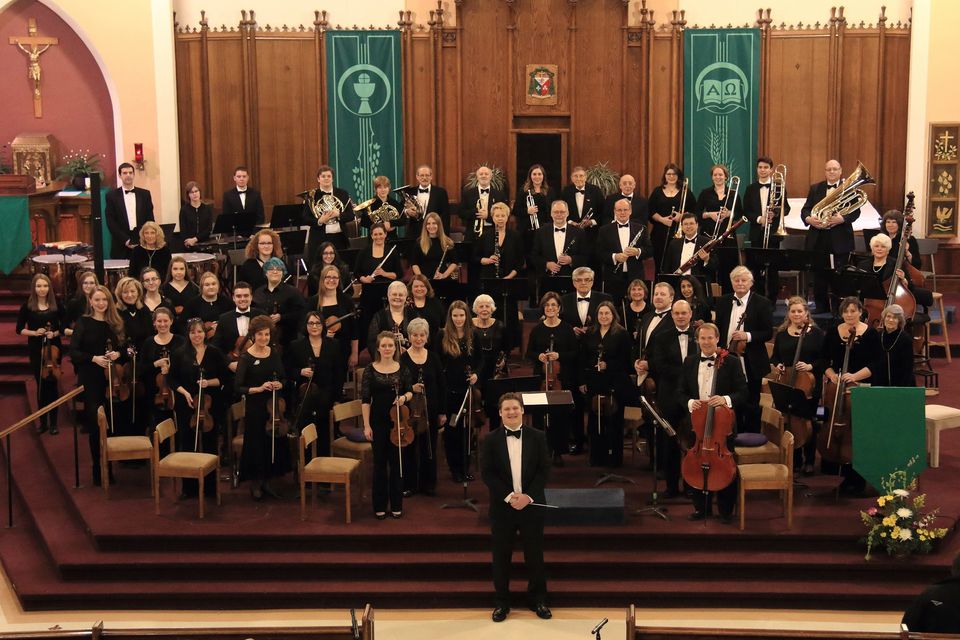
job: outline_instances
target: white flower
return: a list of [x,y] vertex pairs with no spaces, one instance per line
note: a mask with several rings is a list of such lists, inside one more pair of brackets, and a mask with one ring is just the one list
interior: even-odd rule
[[909,509],[905,508],[901,508],[896,511],[896,515],[900,518],[904,519],[909,518],[913,516],[913,512]]
[[912,539],[912,531],[909,529],[900,529],[899,534],[899,538],[904,541]]
[[902,497],[907,497],[909,496],[909,492],[907,490],[903,489],[895,489],[892,493],[897,496]]

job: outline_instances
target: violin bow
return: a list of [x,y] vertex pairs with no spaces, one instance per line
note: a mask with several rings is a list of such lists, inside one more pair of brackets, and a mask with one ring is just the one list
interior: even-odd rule
[[403,478],[402,439],[402,433],[400,427],[399,381],[394,381],[395,398],[394,402],[396,409],[395,425],[397,430],[397,437],[398,457],[400,476],[401,480]]
[[[107,394],[109,400],[110,414],[110,430],[111,434],[114,433],[114,411],[112,385],[112,364],[107,357],[108,363],[106,368],[108,385]],[[105,345],[105,352],[104,356],[106,359],[106,354],[112,350],[112,342],[108,339]]]
[[196,414],[196,423],[195,436],[194,451],[199,452],[199,433],[201,429],[200,415],[201,411],[203,390],[203,369],[198,366],[199,375]]
[[311,356],[311,374],[308,379],[306,388],[304,392],[304,396],[299,406],[293,427],[294,430],[298,429],[302,415],[303,408],[306,403],[306,400],[312,386],[315,373],[317,366],[317,359]]
[[[277,406],[276,389],[272,387],[271,392],[272,415],[271,416],[271,464],[275,463],[276,436],[277,414]],[[278,381],[278,376],[274,371],[273,381]]]

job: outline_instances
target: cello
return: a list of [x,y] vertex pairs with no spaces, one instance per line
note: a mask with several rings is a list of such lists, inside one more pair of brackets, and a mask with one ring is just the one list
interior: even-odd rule
[[[787,386],[801,391],[807,400],[813,400],[813,391],[816,385],[816,379],[812,371],[798,371],[797,367],[800,357],[804,339],[811,329],[810,322],[805,322],[800,331],[792,364],[778,373],[776,382],[781,382],[784,376],[788,376],[783,383]],[[792,416],[787,414],[787,427],[795,437],[795,448],[799,448],[805,444],[812,434],[812,422],[807,419],[801,419],[798,425],[793,423]]]
[[843,383],[842,378],[848,372],[851,350],[858,338],[855,328],[848,332],[841,369],[837,374],[837,381],[824,380],[823,389],[823,403],[830,416],[828,426],[819,432],[817,440],[817,449],[821,456],[825,460],[842,464],[852,462],[852,432],[849,389],[857,383]]
[[[703,400],[700,406],[691,413],[691,424],[696,437],[694,445],[687,450],[682,462],[682,478],[691,486],[702,491],[705,495],[709,492],[716,492],[726,488],[734,481],[737,471],[736,462],[726,443],[736,424],[735,412],[727,406],[713,407]],[[726,350],[718,349],[713,367],[714,373],[709,397],[716,396],[720,368],[728,354]]]

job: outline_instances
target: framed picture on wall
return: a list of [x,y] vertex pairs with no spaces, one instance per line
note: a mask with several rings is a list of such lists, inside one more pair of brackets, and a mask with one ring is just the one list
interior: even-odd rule
[[957,211],[960,191],[957,182],[960,177],[960,155],[958,155],[958,135],[960,135],[960,123],[933,123],[930,127],[931,137],[929,167],[928,224],[927,233],[928,237],[943,238],[952,238],[958,235]]

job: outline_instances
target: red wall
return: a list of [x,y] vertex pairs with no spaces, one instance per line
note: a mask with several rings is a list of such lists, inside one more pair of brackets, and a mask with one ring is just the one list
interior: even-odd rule
[[[18,0],[0,13],[0,145],[7,145],[20,133],[50,133],[59,141],[59,159],[72,150],[88,150],[102,154],[101,164],[108,184],[112,185],[111,176],[115,176],[114,131],[112,110],[108,90],[99,67],[88,49],[78,36],[58,15],[37,0]],[[27,75],[27,57],[17,46],[9,44],[9,36],[26,36],[29,17],[37,20],[38,35],[59,38],[59,44],[51,47],[41,55],[43,117],[38,119],[33,116],[32,82]],[[4,149],[3,163],[9,163],[9,149]]]

